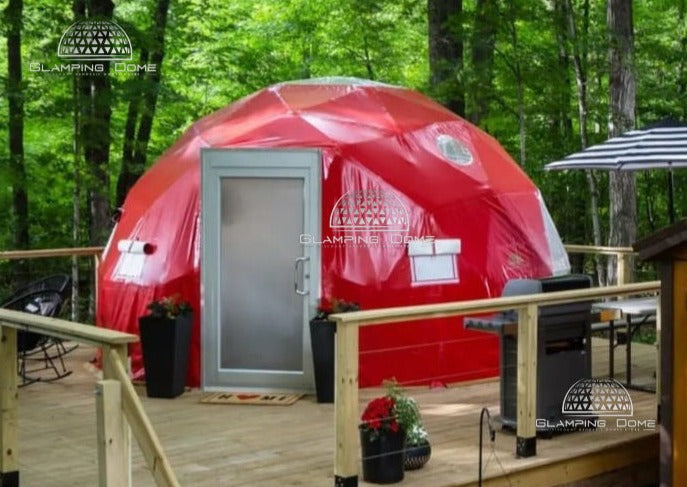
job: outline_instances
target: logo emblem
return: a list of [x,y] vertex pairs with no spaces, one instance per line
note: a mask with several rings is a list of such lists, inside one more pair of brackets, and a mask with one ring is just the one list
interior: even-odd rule
[[406,232],[409,228],[409,218],[407,210],[398,197],[393,192],[378,190],[362,190],[358,191],[351,191],[343,195],[336,203],[330,214],[330,228],[335,230],[362,231],[391,231]]
[[114,22],[106,20],[80,20],[71,25],[63,34],[58,46],[58,57],[65,59],[101,61],[132,60],[132,47],[128,36],[124,30]]
[[632,400],[624,386],[614,379],[581,379],[574,383],[569,389],[564,399],[561,413],[578,416],[633,416],[633,405]]

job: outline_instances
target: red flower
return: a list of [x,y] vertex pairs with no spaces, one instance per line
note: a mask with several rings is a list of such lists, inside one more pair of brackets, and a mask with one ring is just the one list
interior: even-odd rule
[[389,432],[399,432],[399,425],[396,419],[395,404],[394,399],[388,396],[372,399],[366,407],[362,415],[362,423],[361,428],[372,432],[376,436]]

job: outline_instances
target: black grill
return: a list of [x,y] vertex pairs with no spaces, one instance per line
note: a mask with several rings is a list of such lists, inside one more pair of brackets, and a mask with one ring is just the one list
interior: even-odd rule
[[[538,322],[537,409],[537,419],[545,419],[552,424],[562,419],[573,419],[562,415],[562,405],[565,395],[571,386],[580,379],[591,378],[591,343],[590,336],[591,314],[591,301],[543,306],[539,308]],[[517,311],[506,311],[487,317],[465,317],[464,324],[465,328],[499,333],[501,354],[500,373],[500,391],[501,422],[505,427],[516,428],[517,412]],[[508,281],[501,296],[511,296],[552,292],[592,287],[591,277],[584,275],[568,275],[559,277],[539,279],[516,279]],[[547,427],[540,427],[538,431],[548,431]]]

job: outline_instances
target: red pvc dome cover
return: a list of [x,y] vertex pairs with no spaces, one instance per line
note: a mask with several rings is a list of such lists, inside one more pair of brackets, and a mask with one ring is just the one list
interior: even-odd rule
[[[535,185],[492,137],[419,93],[398,87],[348,78],[283,83],[259,91],[196,122],[134,185],[127,197],[100,266],[98,325],[138,334],[138,317],[146,313],[146,304],[156,297],[179,294],[190,301],[195,311],[188,385],[200,384],[200,152],[202,148],[320,148],[322,156],[321,207],[321,297],[326,301],[337,298],[358,302],[363,309],[454,301],[499,296],[506,280],[517,277],[544,277],[570,269],[562,245]],[[453,382],[497,375],[498,371],[497,339],[487,334],[464,330],[459,318],[366,327],[360,333],[360,386],[377,386],[391,376],[404,383]],[[118,266],[127,250],[142,265],[135,276],[123,276]],[[143,375],[140,347],[136,344],[130,348],[134,377]],[[439,269],[431,263],[443,262]]]

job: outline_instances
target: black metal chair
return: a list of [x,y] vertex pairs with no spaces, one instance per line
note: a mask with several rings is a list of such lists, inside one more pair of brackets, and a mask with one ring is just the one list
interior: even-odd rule
[[[22,385],[27,385],[38,380],[49,381],[57,380],[72,374],[66,368],[63,357],[77,346],[67,348],[60,339],[19,330],[17,340],[17,346],[19,358],[19,373],[22,378]],[[55,275],[31,283],[13,294],[0,307],[51,317],[59,316],[64,301],[71,296],[70,280],[69,276],[63,275]],[[55,375],[48,378],[35,376],[31,374],[45,370],[51,370]]]
[[[32,282],[14,293],[8,300],[14,299],[38,291],[53,291],[58,293],[62,299],[63,304],[69,301],[71,297],[71,278],[65,274],[56,274]],[[60,338],[49,337],[47,345],[56,349],[54,354],[63,356],[77,348],[79,344],[72,344],[68,348]],[[30,352],[26,355],[29,356],[33,353],[40,352],[40,350]]]
[[31,293],[39,291],[54,291],[60,294],[63,301],[68,300],[71,295],[71,278],[65,274],[56,274],[32,282],[15,291],[12,295],[6,298],[5,302],[8,302]]

